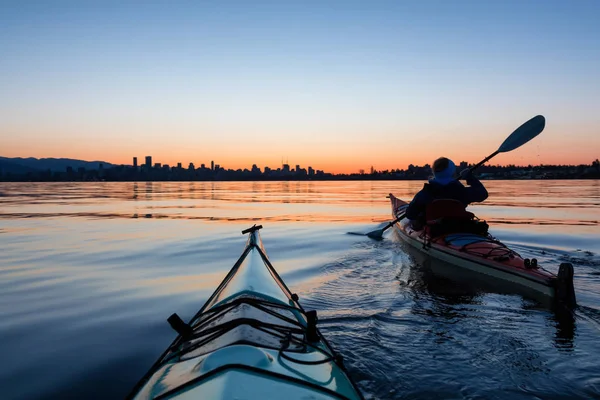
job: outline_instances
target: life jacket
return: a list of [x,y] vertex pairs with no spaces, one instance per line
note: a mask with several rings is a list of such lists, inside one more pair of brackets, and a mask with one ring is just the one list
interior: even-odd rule
[[427,206],[425,215],[427,223],[432,223],[440,219],[472,220],[475,217],[473,213],[466,211],[465,206],[460,201],[452,199],[438,199],[433,201]]
[[466,196],[466,189],[459,181],[454,181],[446,185],[442,185],[436,182],[424,183],[423,189],[431,198],[436,199],[452,199],[460,202],[464,205],[463,209],[468,203]]
[[488,224],[484,221],[477,219],[473,213],[466,211],[464,204],[458,200],[450,199],[438,199],[433,201],[427,206],[425,215],[426,221],[425,229],[429,236],[433,238],[442,235],[454,233],[471,233],[484,236],[488,234]]

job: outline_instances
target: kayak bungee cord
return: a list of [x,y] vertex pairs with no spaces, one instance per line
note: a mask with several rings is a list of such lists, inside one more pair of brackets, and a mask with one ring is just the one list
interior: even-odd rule
[[[187,354],[202,347],[217,338],[241,325],[247,325],[281,339],[282,346],[272,346],[266,343],[253,342],[249,341],[247,343],[282,351],[286,350],[300,353],[305,352],[307,345],[321,352],[329,358],[325,361],[319,360],[316,364],[335,360],[336,354],[330,354],[311,344],[308,340],[297,338],[291,335],[311,336],[307,333],[310,328],[305,326],[266,307],[274,307],[302,313],[305,316],[305,311],[295,307],[282,305],[264,300],[252,298],[238,298],[229,303],[219,306],[207,312],[213,314],[198,322],[192,329],[199,332],[186,338],[184,342],[174,347],[182,346],[180,350],[173,349],[173,353],[165,361],[175,358],[181,358]],[[270,314],[296,327],[284,326],[248,318],[242,318],[231,320],[215,326],[207,327],[213,322],[235,308],[243,305],[248,305]],[[291,341],[304,345],[299,349],[295,351],[288,348]],[[318,332],[317,341],[323,340]],[[201,340],[192,343],[196,338]],[[294,358],[289,360],[296,361]]]
[[298,296],[289,290],[266,256],[258,231],[262,226],[255,226],[242,232],[250,234],[242,254],[200,310],[186,324],[175,312],[167,320],[178,335],[134,388],[128,398],[133,399],[176,399],[181,396],[186,398],[235,399],[279,399],[286,396],[292,399],[305,398],[359,400],[364,398],[346,370],[343,357],[335,351],[318,329],[316,311],[306,311],[299,302]]
[[[490,235],[480,237],[470,233],[458,233],[456,234],[447,235],[444,240],[447,245],[455,246],[460,251],[485,258],[491,258],[498,261],[502,261],[514,257],[520,257],[520,255],[515,251],[509,248],[497,239]],[[459,246],[452,243],[461,240],[469,239],[472,242]],[[491,248],[488,246],[483,246],[480,244],[494,244],[500,247]],[[474,246],[478,244],[481,246]]]

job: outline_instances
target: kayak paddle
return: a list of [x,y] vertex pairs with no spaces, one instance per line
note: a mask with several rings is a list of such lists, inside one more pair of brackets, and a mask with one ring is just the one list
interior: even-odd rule
[[374,239],[381,239],[383,235],[384,232],[396,223],[402,220],[406,217],[406,214],[403,214],[399,217],[398,217],[384,226],[383,228],[375,230],[366,234],[366,236],[367,236]]
[[[478,168],[498,154],[512,151],[520,147],[540,134],[545,127],[545,117],[538,115],[524,123],[514,131],[511,134],[500,146],[496,151],[477,164],[470,168],[468,170],[473,171]],[[366,234],[366,236],[376,239],[381,239],[384,232],[396,223],[405,218],[405,214],[402,214],[401,216],[388,223],[382,228],[373,231]]]
[[545,127],[545,118],[541,115],[532,118],[516,129],[501,145],[496,151],[477,164],[470,168],[468,170],[473,171],[478,168],[498,154],[512,151],[520,147],[541,133]]
[[350,234],[354,234],[363,236],[364,235],[365,235],[373,239],[382,239],[383,235],[384,232],[391,227],[396,223],[402,220],[406,217],[406,214],[404,213],[392,221],[388,223],[382,228],[369,232],[365,234],[360,233],[348,232]]

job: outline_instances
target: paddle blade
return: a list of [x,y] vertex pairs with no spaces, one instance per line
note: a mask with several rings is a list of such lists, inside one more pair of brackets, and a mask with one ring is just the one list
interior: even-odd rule
[[498,150],[499,153],[508,152],[513,150],[523,145],[541,133],[545,127],[545,119],[542,115],[538,115],[523,124],[512,133],[502,144]]
[[366,234],[366,236],[367,236],[373,239],[382,239],[383,237],[383,235],[384,229],[380,229],[373,231]]

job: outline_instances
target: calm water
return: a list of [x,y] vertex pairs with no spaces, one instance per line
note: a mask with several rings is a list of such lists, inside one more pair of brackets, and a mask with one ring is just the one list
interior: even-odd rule
[[519,296],[494,294],[436,278],[402,247],[397,236],[390,230],[382,242],[345,233],[352,231],[371,231],[390,219],[390,209],[386,194],[392,192],[402,198],[411,198],[423,182],[361,182],[127,183],[0,183],[0,376],[1,399],[122,398],[175,336],[165,319],[175,311],[186,320],[197,311],[241,253],[246,239],[239,232],[255,223],[261,223],[263,241],[272,262],[306,308],[319,310],[321,330],[344,356],[351,373],[368,398],[490,398],[505,399],[570,398],[600,398],[600,181],[486,181],[491,195],[487,202],[471,208],[491,224],[493,233],[527,257],[535,257],[549,270],[556,271],[560,262],[569,261],[575,265],[575,284],[579,305],[572,323],[559,323],[548,309]]

